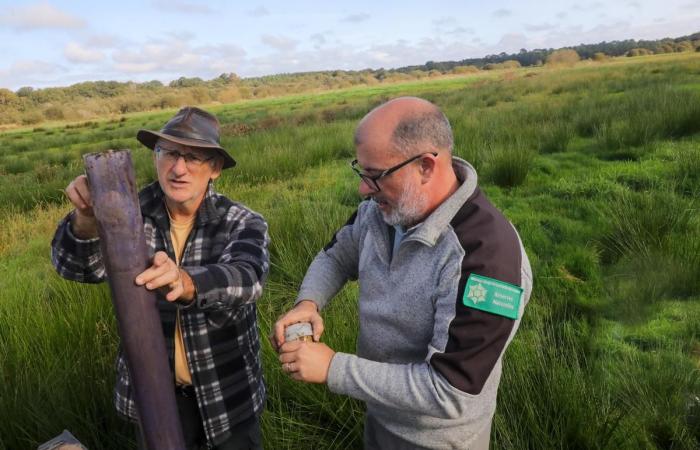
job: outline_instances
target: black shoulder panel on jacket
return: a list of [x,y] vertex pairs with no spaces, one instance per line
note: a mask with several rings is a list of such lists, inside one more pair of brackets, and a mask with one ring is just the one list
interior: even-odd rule
[[448,380],[450,384],[462,391],[474,395],[479,394],[505,347],[514,323],[512,319],[464,306],[462,299],[469,276],[473,273],[520,286],[522,257],[518,237],[509,221],[489,201],[478,187],[474,193],[456,214],[451,223],[465,254],[461,264],[461,272],[455,304],[455,316],[449,326],[449,336],[444,353],[435,353],[431,359],[432,366]]

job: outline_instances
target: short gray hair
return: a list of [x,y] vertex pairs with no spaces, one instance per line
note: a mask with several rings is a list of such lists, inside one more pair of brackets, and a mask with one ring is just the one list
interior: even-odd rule
[[414,156],[426,151],[425,144],[429,144],[437,150],[448,150],[451,155],[453,148],[453,136],[451,127],[447,118],[438,108],[431,111],[423,111],[413,114],[409,114],[400,120],[393,132],[391,140],[395,151],[407,157]]

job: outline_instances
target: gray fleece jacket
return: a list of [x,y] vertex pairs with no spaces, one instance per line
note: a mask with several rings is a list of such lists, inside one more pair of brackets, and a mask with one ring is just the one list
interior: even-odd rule
[[[532,288],[532,274],[527,256],[514,227],[486,198],[477,185],[477,173],[466,161],[453,157],[453,167],[462,185],[424,221],[408,231],[393,256],[393,229],[384,222],[376,203],[366,200],[313,261],[303,281],[297,301],[312,299],[321,309],[350,278],[359,280],[359,331],[357,355],[336,353],[329,369],[328,386],[334,392],[366,401],[368,413],[390,433],[418,448],[459,449],[474,447],[489,430],[495,408],[503,354],[518,327]],[[488,277],[481,286],[502,282],[521,288],[516,319],[475,308],[486,298],[474,289],[476,277]]]

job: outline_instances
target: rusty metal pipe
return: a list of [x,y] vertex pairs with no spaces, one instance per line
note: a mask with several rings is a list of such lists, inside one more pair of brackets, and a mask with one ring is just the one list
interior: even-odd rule
[[135,181],[134,171],[129,150],[110,151],[85,155],[84,160],[100,241],[101,252],[112,296],[122,346],[128,365],[144,440],[150,450],[177,450],[186,448],[178,415],[173,385],[173,377],[170,372],[164,337],[156,305],[156,294],[135,284],[134,279],[150,265]]

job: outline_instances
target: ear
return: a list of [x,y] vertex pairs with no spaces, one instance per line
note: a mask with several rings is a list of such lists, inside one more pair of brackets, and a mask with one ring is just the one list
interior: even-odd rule
[[224,160],[218,157],[213,160],[212,168],[212,172],[210,176],[210,180],[215,180],[220,176],[223,169]]
[[430,154],[428,154],[421,158],[419,170],[421,177],[421,183],[424,184],[430,181],[435,174],[437,163],[436,157]]

